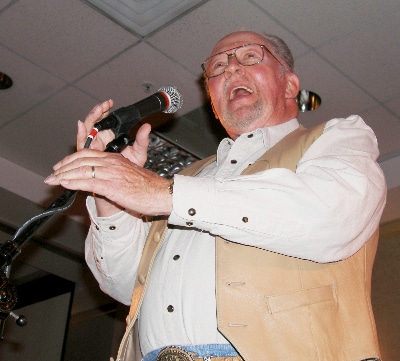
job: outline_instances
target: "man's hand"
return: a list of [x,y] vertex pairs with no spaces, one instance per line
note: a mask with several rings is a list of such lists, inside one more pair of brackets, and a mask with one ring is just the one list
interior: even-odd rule
[[[111,130],[100,131],[94,138],[90,145],[90,149],[83,148],[88,136],[97,122],[109,115],[114,104],[111,99],[95,106],[88,114],[83,122],[79,121],[76,143],[78,152],[65,158],[53,167],[55,172],[44,181],[49,185],[61,185],[66,188],[91,192],[104,197],[96,197],[96,204],[98,216],[109,216],[125,208],[142,214],[151,215],[169,214],[172,202],[171,197],[167,192],[169,181],[149,171],[142,169],[147,159],[147,152],[151,128],[150,124],[143,124],[137,132],[134,144],[125,148],[121,154],[104,153],[104,150],[108,143],[116,137]],[[157,193],[162,199],[165,192],[165,199],[156,200]]]
[[[84,149],[66,157],[55,166],[53,174],[46,178],[45,183],[51,185],[61,185],[66,188],[71,189],[92,192],[105,197],[114,205],[113,213],[117,210],[124,209],[137,212],[144,215],[169,215],[172,209],[172,196],[169,191],[170,181],[132,162],[121,154],[107,153],[90,149]],[[105,207],[104,212],[108,213],[109,209]],[[101,216],[109,215],[101,212]]]

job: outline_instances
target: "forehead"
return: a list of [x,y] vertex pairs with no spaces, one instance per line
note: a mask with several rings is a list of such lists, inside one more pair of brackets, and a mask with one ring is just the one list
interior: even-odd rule
[[230,49],[243,45],[251,43],[266,44],[267,42],[265,38],[258,34],[250,32],[237,32],[228,35],[220,40],[215,46],[212,51],[211,55]]

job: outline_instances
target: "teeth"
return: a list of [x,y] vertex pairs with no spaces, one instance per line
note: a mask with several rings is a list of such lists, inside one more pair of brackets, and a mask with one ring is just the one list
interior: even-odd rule
[[250,93],[251,95],[253,92],[254,91],[249,88],[245,86],[239,86],[232,89],[232,90],[230,94],[230,100],[232,100],[233,99],[235,94],[238,90],[243,89]]

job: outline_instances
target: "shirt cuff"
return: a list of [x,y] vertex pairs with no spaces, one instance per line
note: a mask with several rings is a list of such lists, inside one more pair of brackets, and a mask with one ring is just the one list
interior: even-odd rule
[[210,206],[213,202],[216,196],[216,183],[215,179],[205,177],[199,178],[180,175],[174,175],[173,209],[168,220],[170,224],[203,229],[206,225],[204,221],[208,219],[215,219],[214,215],[212,214],[213,210]]
[[108,239],[115,239],[120,236],[128,234],[132,230],[134,219],[131,215],[124,211],[121,211],[113,215],[105,217],[98,217],[94,198],[92,196],[88,196],[86,202],[87,208],[91,222],[91,230],[95,236],[99,236],[101,234],[103,238]]

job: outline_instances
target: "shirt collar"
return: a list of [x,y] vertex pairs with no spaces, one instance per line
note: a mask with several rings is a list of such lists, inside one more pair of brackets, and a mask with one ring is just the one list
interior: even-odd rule
[[268,150],[276,144],[287,135],[295,130],[299,127],[299,121],[295,118],[283,123],[278,125],[262,128],[260,130],[263,134],[265,150]]
[[[252,132],[242,134],[237,138],[248,137],[249,134],[254,133],[254,134],[261,133],[263,141],[263,145],[266,151],[276,144],[287,135],[299,127],[299,123],[296,117],[286,122],[273,126],[262,128],[257,129]],[[223,153],[232,147],[235,141],[230,138],[224,138],[220,143],[218,149],[217,154]]]

